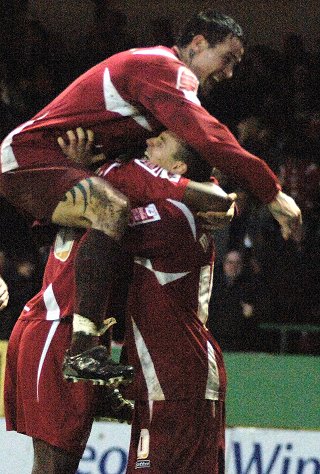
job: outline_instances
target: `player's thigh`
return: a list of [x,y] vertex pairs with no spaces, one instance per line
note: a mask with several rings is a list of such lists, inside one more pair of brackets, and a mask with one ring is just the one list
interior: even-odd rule
[[47,222],[51,222],[51,217],[54,210],[67,191],[73,188],[79,182],[93,175],[93,173],[77,167],[65,160],[61,160],[61,163],[56,164],[40,163],[36,166],[25,168],[19,168],[0,175],[0,193],[20,212],[31,218]]
[[62,376],[62,365],[65,352],[70,345],[72,332],[72,321],[66,320],[49,321],[43,320],[30,322],[25,330],[20,345],[20,349],[17,367],[17,398],[16,403],[17,419],[16,430],[36,439],[41,439],[50,445],[64,450],[68,452],[81,455],[85,447],[92,426],[95,398],[94,387],[90,384],[70,384]]
[[20,211],[33,219],[74,227],[94,228],[116,238],[123,232],[128,222],[129,206],[128,199],[104,180],[64,156],[59,149],[51,148],[39,148],[32,146],[33,140],[30,145],[13,146],[14,154],[21,166],[10,171],[0,174],[0,193]]
[[4,393],[4,404],[6,423],[7,430],[15,430],[17,426],[17,410],[18,388],[17,369],[18,361],[18,357],[20,350],[20,343],[26,324],[18,320],[15,325],[11,333],[8,345],[6,357]]
[[200,474],[224,474],[224,436],[225,428],[223,403],[206,400],[186,400],[182,401],[157,401],[152,403],[150,411],[149,403],[141,402],[136,402],[131,438],[127,473],[133,473],[138,468],[143,468],[147,472],[154,474],[196,472]]
[[42,473],[51,474],[75,474],[81,458],[81,455],[68,452],[64,450],[51,445],[40,439],[33,439],[34,456],[32,474],[44,474]]

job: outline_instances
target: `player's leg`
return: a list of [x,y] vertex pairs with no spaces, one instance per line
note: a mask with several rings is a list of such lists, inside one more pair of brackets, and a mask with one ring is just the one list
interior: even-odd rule
[[110,318],[106,320],[106,310],[115,272],[119,270],[117,266],[120,250],[119,241],[126,228],[128,220],[129,206],[128,199],[101,178],[94,176],[77,183],[65,196],[53,211],[52,222],[57,224],[88,227],[90,228],[81,241],[75,261],[75,271],[76,293],[72,344],[64,364],[64,373],[66,378],[76,381],[83,378],[115,385],[133,380],[133,367],[116,364],[110,359],[107,349],[99,344],[99,338],[114,321]]
[[[81,181],[72,188],[58,204],[52,215],[52,223],[76,227],[85,227],[90,229],[83,237],[80,242],[76,257],[75,264],[76,295],[74,324],[75,328],[71,349],[72,356],[97,344],[100,333],[104,328],[103,322],[106,316],[106,307],[107,297],[110,293],[113,279],[113,273],[117,266],[120,247],[118,243],[127,225],[129,205],[125,197],[106,182],[97,177],[92,177]],[[94,329],[88,322],[88,331],[85,325],[85,321],[81,320],[79,316],[94,323]],[[84,326],[77,331],[78,318]]]
[[116,241],[120,240],[127,225],[129,212],[129,203],[127,198],[120,192],[104,180],[97,176],[90,176],[78,182],[71,188],[67,191],[63,197],[57,204],[53,211],[51,219],[53,223],[65,226],[90,228],[101,231]]
[[138,469],[143,468],[145,472],[151,472],[155,474],[160,474],[164,472],[180,473],[225,474],[224,463],[225,426],[223,401],[197,400],[162,401],[146,402],[140,401],[136,402],[131,434],[127,474],[133,474]]
[[57,447],[51,445],[42,440],[33,438],[34,457],[32,474],[75,474],[81,459],[81,455],[69,452]]
[[95,387],[97,390],[97,398],[95,406],[95,410],[94,414],[96,419],[102,418],[111,421],[116,421],[122,423],[126,423],[131,424],[133,419],[134,405],[132,401],[125,398],[123,396],[119,390],[103,386],[104,387]]
[[34,441],[34,473],[74,473],[87,443],[94,416],[104,416],[130,422],[132,417],[132,404],[124,399],[119,392],[108,387],[94,387],[90,384],[68,384],[62,376],[61,367],[66,348],[70,345],[72,333],[72,317],[57,321],[18,319],[9,342],[5,382],[5,409],[7,430],[13,430],[31,437]]
[[[5,381],[5,413],[7,430],[13,430],[33,437],[34,443],[34,460],[32,474],[74,474],[82,455],[81,442],[84,438],[80,433],[79,439],[75,440],[73,434],[81,432],[81,421],[76,427],[72,429],[72,409],[68,403],[68,393],[74,387],[64,381],[61,374],[61,363],[57,362],[55,350],[49,350],[45,358],[45,363],[42,369],[48,371],[44,374],[41,370],[43,377],[49,376],[43,385],[44,391],[36,389],[38,371],[37,367],[43,353],[43,346],[55,328],[57,338],[52,338],[51,349],[58,344],[58,354],[70,337],[70,329],[66,323],[61,325],[57,322],[25,320],[18,319],[11,335],[8,348]],[[40,439],[41,435],[46,439],[56,439],[72,448],[69,452],[60,447],[55,447],[48,442]],[[57,392],[66,402],[65,413],[59,416],[59,409],[64,407],[56,397]],[[93,387],[86,384],[88,395],[87,404],[89,408],[92,399]],[[84,436],[90,425],[90,418],[85,420],[83,429]],[[76,387],[75,399],[79,401],[83,399],[80,391]],[[60,427],[60,433],[56,431],[56,426]],[[62,424],[63,419],[66,423]]]
[[[127,198],[102,179],[78,166],[61,155],[59,151],[50,150],[51,162],[41,165],[43,151],[23,147],[15,149],[15,155],[19,154],[34,163],[38,152],[39,157],[37,166],[25,169],[21,168],[0,175],[0,192],[18,209],[43,222],[92,229],[81,245],[76,263],[76,284],[79,288],[76,295],[76,304],[75,333],[81,333],[73,339],[71,350],[73,355],[81,353],[85,348],[89,349],[97,345],[97,337],[104,328],[103,321],[105,317],[102,308],[106,308],[110,283],[115,270],[121,237],[126,226],[129,212],[129,204]],[[105,372],[96,377],[93,373],[93,378],[108,383],[110,378],[131,380],[133,374],[132,367],[125,369],[119,367],[119,374],[115,374],[115,365],[111,363],[112,373]],[[99,351],[87,363],[108,367],[107,354]],[[88,280],[91,286],[88,290]],[[82,290],[86,295],[81,295]]]

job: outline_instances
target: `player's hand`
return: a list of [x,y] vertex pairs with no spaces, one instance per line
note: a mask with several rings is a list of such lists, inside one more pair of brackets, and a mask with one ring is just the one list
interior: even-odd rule
[[98,155],[94,154],[94,132],[89,129],[85,131],[83,128],[79,127],[74,131],[69,129],[66,133],[67,137],[65,140],[61,135],[57,140],[60,147],[65,155],[70,159],[85,166],[89,166],[92,164],[105,159],[105,155],[102,153]]
[[293,198],[292,198],[281,191],[279,191],[275,198],[272,202],[268,204],[268,207],[273,216],[278,222],[280,226],[282,235],[285,240],[287,240],[290,238],[298,242],[301,240],[302,234],[302,217],[300,208],[298,207]]
[[8,288],[4,280],[0,277],[0,310],[2,310],[8,305],[9,297]]
[[216,212],[212,211],[202,212],[197,212],[197,216],[200,220],[200,224],[203,230],[212,231],[217,229],[221,229],[227,226],[231,221],[236,213],[236,200],[237,194],[233,193],[229,195],[233,201],[230,207],[227,212]]

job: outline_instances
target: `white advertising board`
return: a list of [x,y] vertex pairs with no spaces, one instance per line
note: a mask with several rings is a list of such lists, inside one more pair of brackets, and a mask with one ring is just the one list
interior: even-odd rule
[[[281,430],[236,427],[227,429],[226,474],[320,474],[320,431],[303,431]],[[100,422],[95,422],[82,459],[77,474],[121,474],[125,472],[130,435],[130,426],[123,424]],[[0,474],[30,474],[31,470],[33,453],[31,440],[27,437],[13,432],[6,432],[4,419],[0,418]]]
[[238,428],[228,429],[227,436],[226,467],[226,474],[320,474],[320,431],[302,431],[248,428],[242,428]]

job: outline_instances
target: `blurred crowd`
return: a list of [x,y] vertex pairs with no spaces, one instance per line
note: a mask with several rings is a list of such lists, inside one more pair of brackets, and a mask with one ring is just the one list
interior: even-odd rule
[[[317,85],[320,69],[320,55],[306,50],[303,39],[298,33],[285,35],[278,51],[263,44],[248,46],[243,62],[239,65],[231,82],[206,86],[201,92],[201,101],[208,111],[229,126],[246,149],[264,159],[278,176],[285,192],[294,198],[302,210],[304,224],[300,242],[296,243],[283,241],[276,223],[266,209],[258,204],[224,176],[220,176],[221,185],[228,191],[237,191],[239,195],[239,214],[226,230],[216,232],[217,260],[209,324],[224,350],[265,351],[276,352],[279,348],[279,331],[271,324],[303,325],[305,330],[290,332],[289,352],[311,354],[320,354],[319,337],[312,326],[320,326],[320,171],[319,155],[320,135],[320,91]],[[119,51],[141,45],[139,38],[134,38],[128,31],[127,19],[124,13],[101,6],[105,2],[97,2],[96,27],[85,39],[86,47],[82,59],[65,57],[61,50],[57,50],[44,25],[29,16],[27,10],[7,16],[0,38],[0,139],[19,124],[29,119],[52,99],[77,76],[101,60]],[[10,292],[10,304],[1,316],[0,339],[8,338],[13,325],[25,303],[39,288],[47,254],[48,242],[38,242],[25,217],[21,218],[8,203],[0,198],[0,272],[7,281]],[[152,44],[172,45],[175,37],[169,18],[159,17],[150,26]],[[261,328],[261,323],[269,323],[269,329]]]

